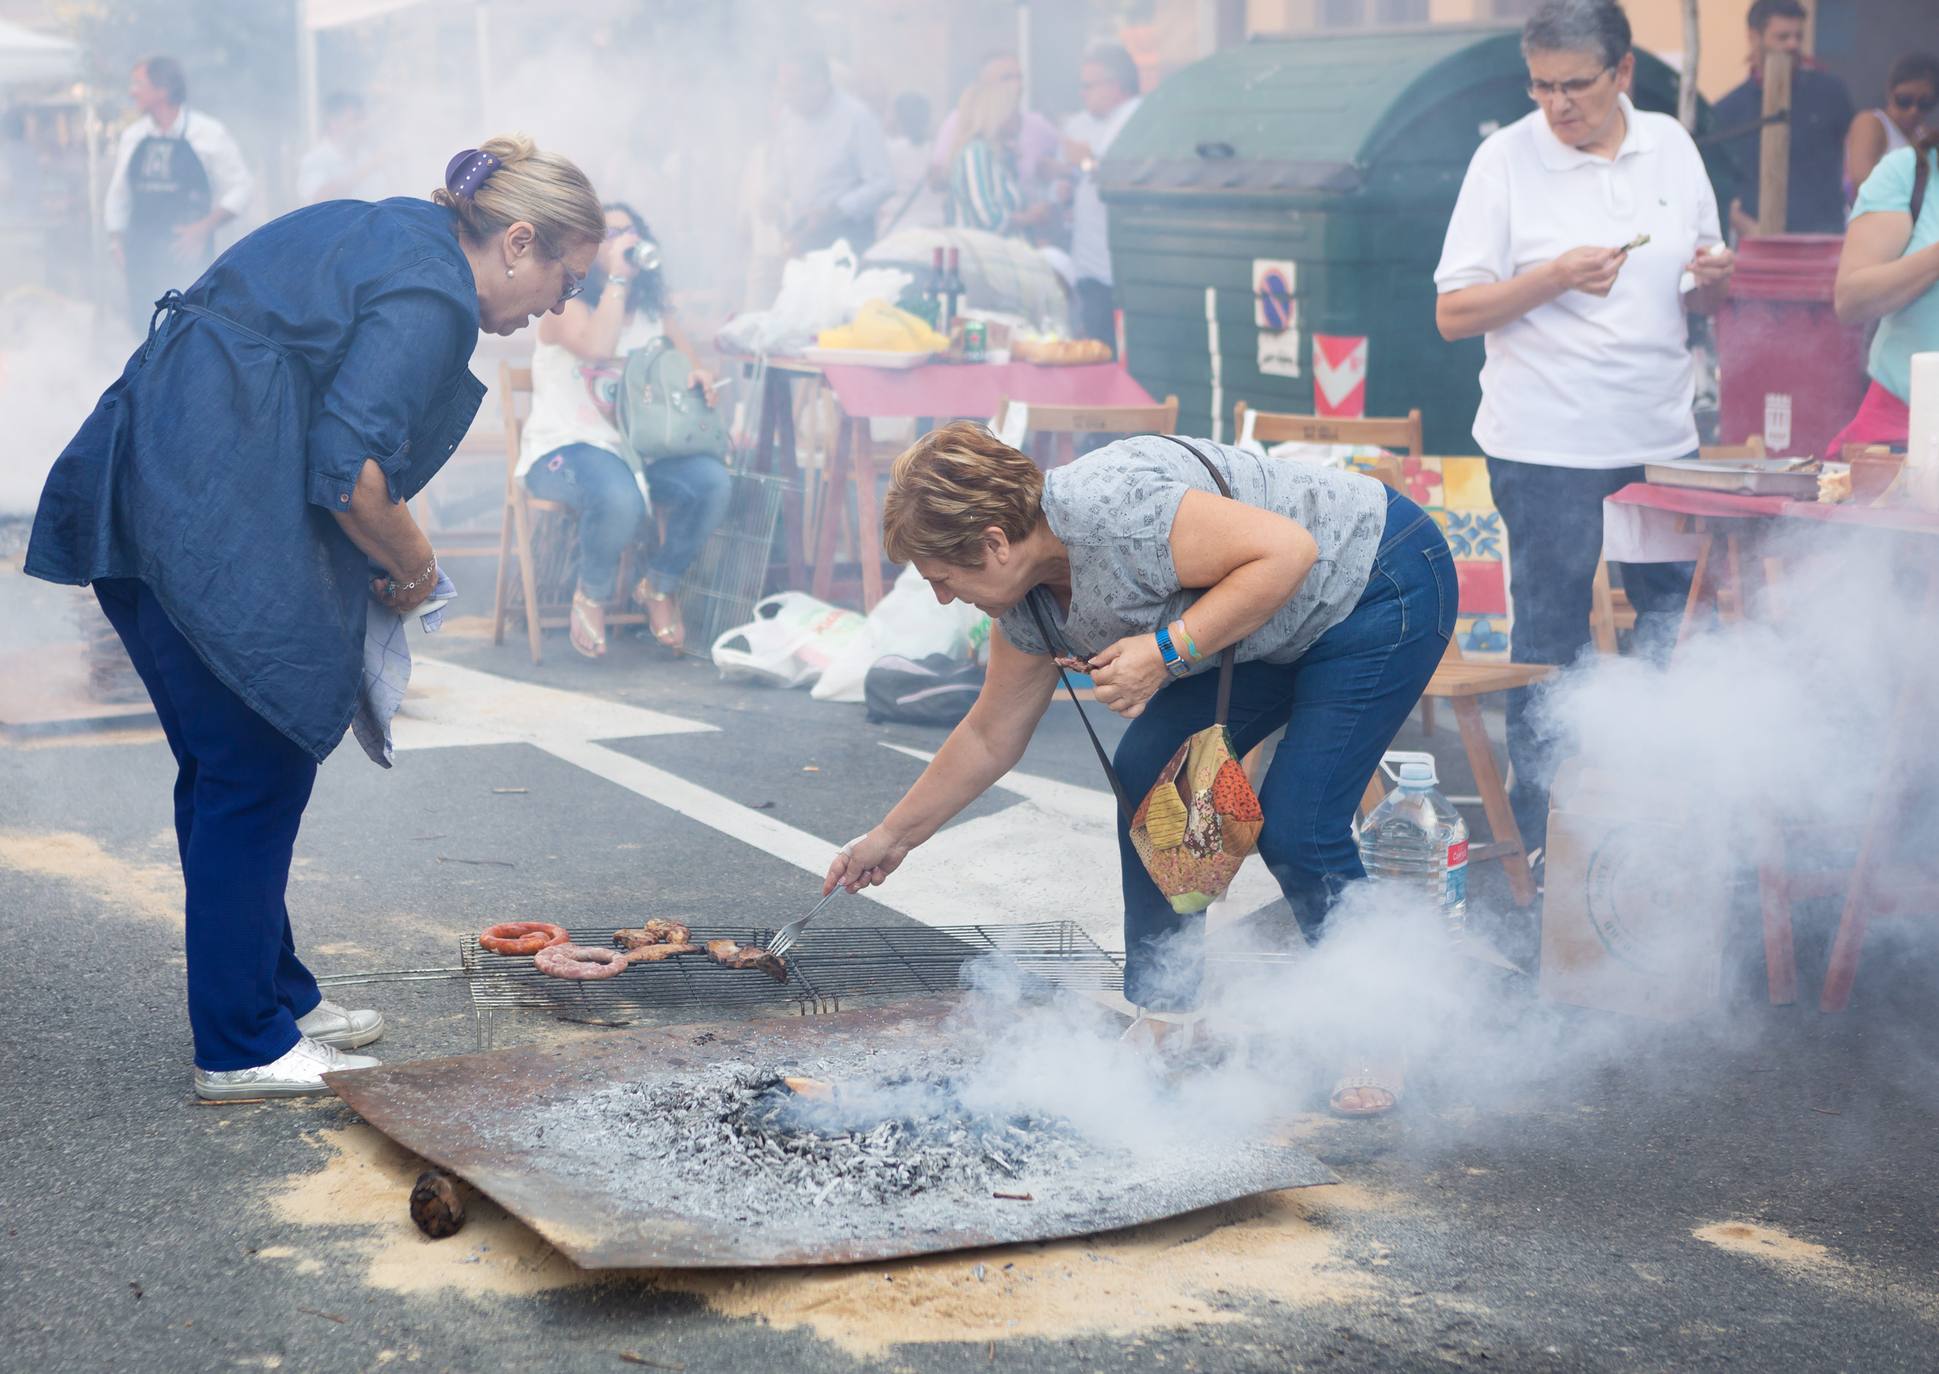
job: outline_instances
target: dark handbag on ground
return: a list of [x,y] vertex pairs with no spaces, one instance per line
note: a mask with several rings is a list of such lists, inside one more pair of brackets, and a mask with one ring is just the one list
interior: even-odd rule
[[[1188,737],[1164,768],[1148,793],[1134,809],[1122,783],[1060,664],[1059,673],[1084,725],[1127,822],[1132,844],[1153,881],[1179,915],[1201,912],[1224,891],[1256,844],[1264,822],[1260,803],[1235,752],[1227,723],[1237,646],[1229,646],[1220,654],[1218,694],[1212,724]],[[1193,446],[1173,436],[1164,436],[1189,451],[1206,467],[1221,495],[1230,498],[1230,488],[1217,467]],[[1051,654],[1058,652],[1049,624],[1032,598],[1024,599]]]
[[660,459],[700,454],[725,455],[730,448],[727,424],[699,390],[688,384],[692,364],[663,336],[627,356],[614,403],[614,422],[632,454],[642,467]]
[[982,664],[939,653],[914,660],[895,654],[878,659],[866,672],[864,685],[867,719],[871,722],[889,721],[924,725],[953,726],[963,719],[981,691],[986,673]]

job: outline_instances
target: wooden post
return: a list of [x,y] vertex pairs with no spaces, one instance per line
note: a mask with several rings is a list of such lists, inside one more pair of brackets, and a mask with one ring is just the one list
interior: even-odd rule
[[1701,30],[1697,0],[1682,0],[1684,47],[1678,97],[1678,120],[1686,130],[1694,134],[1698,109],[1698,94],[1697,81],[1701,44]]
[[1760,154],[1758,235],[1782,234],[1786,230],[1789,160],[1791,136],[1791,96],[1794,59],[1789,53],[1769,53],[1764,60],[1762,113],[1766,120],[1781,113],[1783,118],[1764,124],[1761,133]]

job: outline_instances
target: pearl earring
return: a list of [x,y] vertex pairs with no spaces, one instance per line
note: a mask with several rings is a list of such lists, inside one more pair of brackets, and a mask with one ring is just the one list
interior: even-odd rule
[[514,269],[508,267],[506,275],[507,275],[508,279],[515,276]]

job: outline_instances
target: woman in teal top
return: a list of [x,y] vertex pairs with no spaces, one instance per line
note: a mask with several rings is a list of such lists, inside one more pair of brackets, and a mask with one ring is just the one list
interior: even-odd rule
[[1827,457],[1839,458],[1846,443],[1905,444],[1909,432],[1910,358],[1916,352],[1939,351],[1939,135],[1928,135],[1912,148],[1901,149],[1882,158],[1858,192],[1840,259],[1834,295],[1836,314],[1846,325],[1879,322],[1869,355],[1870,386],[1855,418],[1832,442]]

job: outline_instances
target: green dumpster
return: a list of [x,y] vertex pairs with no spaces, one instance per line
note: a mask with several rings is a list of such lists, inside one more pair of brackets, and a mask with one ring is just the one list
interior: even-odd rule
[[[1482,137],[1530,112],[1518,28],[1441,26],[1250,41],[1181,70],[1146,97],[1100,166],[1118,302],[1125,315],[1128,368],[1152,396],[1178,395],[1182,431],[1232,440],[1232,405],[1306,413],[1316,410],[1314,334],[1364,341],[1365,414],[1392,415],[1421,408],[1430,452],[1470,453],[1483,350],[1478,339],[1448,345],[1435,331],[1433,272],[1463,175]],[[1638,52],[1635,100],[1643,108],[1674,113],[1678,75],[1660,60]],[[1350,391],[1357,363],[1345,344],[1317,358],[1327,393]]]

